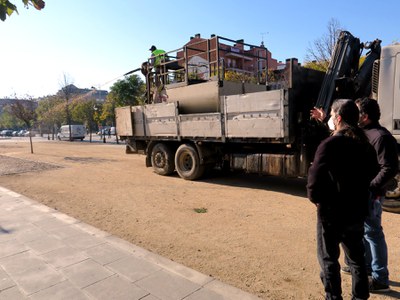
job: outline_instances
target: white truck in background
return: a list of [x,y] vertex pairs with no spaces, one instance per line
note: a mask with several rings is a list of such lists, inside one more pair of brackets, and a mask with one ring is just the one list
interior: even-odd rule
[[[226,47],[226,39],[216,36],[206,41],[206,46],[198,44],[187,45],[165,60],[160,71],[156,73],[145,65],[142,72],[146,77],[148,104],[116,108],[116,120],[117,132],[121,140],[126,140],[126,153],[141,153],[146,155],[146,166],[152,167],[157,174],[169,175],[176,171],[182,179],[195,180],[203,176],[207,169],[217,168],[288,177],[302,177],[306,175],[318,144],[326,136],[326,132],[314,120],[310,120],[309,113],[314,106],[321,107],[328,113],[334,98],[344,98],[373,97],[379,101],[382,112],[381,123],[391,131],[396,138],[400,140],[400,45],[392,45],[381,48],[379,39],[365,45],[347,31],[340,34],[328,71],[324,73],[302,67],[298,64],[296,59],[288,59],[283,69],[268,72],[267,57],[261,55],[262,47],[244,44],[250,47],[251,57],[247,57],[245,52],[238,53],[233,47]],[[241,83],[228,80],[229,70],[226,57],[241,56],[244,60],[257,59],[251,74],[248,70]],[[359,60],[363,48],[369,49],[363,65],[359,68]],[[162,103],[153,103],[160,91],[164,96]],[[202,63],[197,67],[193,61]],[[220,54],[224,50],[224,60]],[[226,51],[233,52],[226,55]]]
[[[62,125],[57,135],[58,140],[70,140],[70,137],[73,141],[74,140],[78,139],[82,141],[85,137],[86,133],[86,127],[83,125]],[[71,136],[70,133],[70,129],[71,131]]]

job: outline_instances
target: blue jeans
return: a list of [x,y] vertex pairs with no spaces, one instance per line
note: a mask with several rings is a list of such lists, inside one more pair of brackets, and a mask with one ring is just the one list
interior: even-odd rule
[[384,200],[379,198],[377,199],[370,199],[369,214],[364,224],[364,232],[365,255],[367,270],[371,272],[373,278],[383,284],[389,284],[388,260],[387,244],[386,243],[385,238],[381,224],[382,208],[381,201]]

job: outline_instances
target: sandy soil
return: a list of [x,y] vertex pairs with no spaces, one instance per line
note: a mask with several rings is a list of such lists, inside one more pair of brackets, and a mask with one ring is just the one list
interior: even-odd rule
[[[126,155],[124,145],[77,142],[66,142],[34,140],[34,154],[30,153],[29,143],[25,140],[0,140],[0,185],[38,201],[135,244],[254,294],[263,299],[323,299],[323,290],[319,278],[319,268],[316,257],[315,226],[316,220],[315,207],[305,198],[305,180],[286,180],[269,177],[229,174],[212,174],[209,178],[195,182],[182,180],[178,176],[164,177],[155,174],[144,163],[144,156],[134,154]],[[384,225],[389,249],[392,292],[384,296],[373,295],[371,299],[400,299],[400,238],[398,229],[400,225],[400,215],[384,212]],[[344,299],[350,299],[351,281],[349,276],[343,275]]]

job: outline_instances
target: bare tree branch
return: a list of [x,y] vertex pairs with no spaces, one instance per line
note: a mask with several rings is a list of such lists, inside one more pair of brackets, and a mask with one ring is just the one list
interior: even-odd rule
[[328,67],[338,38],[340,33],[343,29],[338,20],[333,18],[329,20],[327,27],[327,33],[321,37],[315,40],[307,49],[307,53],[305,57],[305,63],[312,63],[320,67],[320,69],[326,71]]

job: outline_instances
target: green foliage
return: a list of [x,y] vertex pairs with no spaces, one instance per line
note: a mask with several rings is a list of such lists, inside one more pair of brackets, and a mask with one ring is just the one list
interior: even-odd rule
[[208,209],[203,207],[201,208],[194,208],[193,210],[197,213],[207,213]]
[[[7,16],[11,16],[14,11],[18,14],[17,6],[12,3],[8,0],[0,0],[0,18],[3,22],[4,21],[6,20]],[[39,10],[43,9],[45,6],[45,2],[42,0],[22,0],[23,4],[27,9],[31,4],[35,9]]]
[[133,74],[133,75],[128,76],[121,80],[119,80],[110,88],[110,92],[96,117],[98,123],[106,123],[106,125],[111,125],[115,124],[115,108],[118,107],[133,105],[139,105],[145,103],[145,85],[138,75]]
[[0,128],[3,129],[12,129],[23,128],[23,122],[18,119],[13,115],[11,113],[9,110],[9,107],[6,107],[0,115]]
[[145,84],[138,75],[133,74],[124,78],[123,80],[118,80],[110,89],[110,93],[108,94],[106,102],[114,103],[114,107],[118,107],[132,105],[136,105],[144,103]]
[[45,128],[51,129],[55,127],[60,127],[62,122],[66,118],[65,113],[65,103],[63,99],[57,96],[48,96],[38,102],[38,106],[36,110],[37,116],[37,120],[40,125]]
[[251,75],[245,73],[232,71],[226,71],[225,74],[225,80],[230,81],[238,82],[242,82],[257,83],[257,78]]
[[304,65],[305,68],[314,69],[314,70],[326,72],[328,69],[329,65],[329,61],[312,61],[310,62],[306,62]]
[[[307,62],[303,65],[305,68],[314,69],[314,70],[326,72],[328,69],[329,65],[329,61],[310,61],[312,62]],[[361,66],[365,60],[366,57],[365,56],[361,56],[359,62],[359,66]]]
[[94,128],[94,124],[95,124],[100,120],[95,120],[95,117],[97,114],[95,110],[96,106],[96,102],[94,98],[88,99],[82,98],[78,98],[74,100],[73,101],[71,107],[71,115],[74,122],[85,124],[87,128],[88,128],[92,131]]

